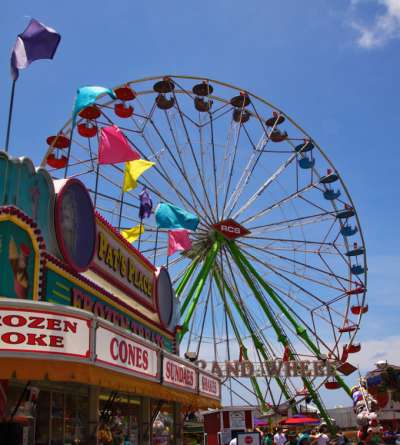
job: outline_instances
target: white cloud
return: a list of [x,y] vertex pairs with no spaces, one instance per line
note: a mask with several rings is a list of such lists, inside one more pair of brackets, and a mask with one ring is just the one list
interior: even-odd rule
[[380,360],[386,360],[388,363],[400,365],[400,359],[399,353],[400,349],[400,336],[389,336],[391,337],[386,337],[379,340],[370,340],[362,342],[361,343],[362,348],[360,352],[351,357],[350,360],[354,365],[358,364],[362,373],[364,373],[374,368],[375,363]]
[[[400,0],[374,0],[378,5],[384,8],[383,12],[377,15],[371,24],[367,25],[361,23],[359,19],[354,19],[351,21],[351,25],[359,34],[357,42],[360,47],[367,49],[381,47],[391,40],[400,37]],[[357,11],[361,4],[361,2],[357,0],[352,0],[351,3],[353,11]]]

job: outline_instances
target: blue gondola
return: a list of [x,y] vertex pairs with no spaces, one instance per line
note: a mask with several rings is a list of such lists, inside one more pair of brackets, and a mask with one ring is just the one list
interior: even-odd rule
[[315,159],[310,159],[306,157],[303,158],[299,160],[299,164],[300,168],[305,169],[309,169],[314,167],[315,163]]
[[295,149],[296,152],[300,152],[304,153],[310,151],[314,148],[314,144],[310,141],[305,141],[305,142],[296,146]]
[[338,198],[341,194],[340,190],[335,191],[331,189],[327,190],[323,193],[324,198],[328,200],[334,200]]
[[361,246],[362,247],[355,247],[354,249],[350,250],[344,254],[347,256],[350,257],[361,255],[364,254],[365,248]]
[[364,273],[365,272],[365,268],[360,265],[352,265],[351,269],[351,273],[354,275],[360,275]]
[[355,226],[353,227],[349,225],[345,225],[347,226],[343,226],[340,231],[341,234],[346,237],[352,236],[358,232],[358,228]]
[[355,215],[355,210],[352,208],[346,208],[337,212],[336,217],[340,219],[347,219]]
[[338,176],[336,173],[329,170],[328,169],[327,175],[324,176],[320,178],[320,183],[325,184],[336,182],[338,180]]

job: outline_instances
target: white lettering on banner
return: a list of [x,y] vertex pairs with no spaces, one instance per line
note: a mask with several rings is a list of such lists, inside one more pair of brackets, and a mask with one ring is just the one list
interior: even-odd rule
[[199,392],[205,394],[214,398],[219,398],[220,396],[220,382],[219,380],[208,375],[200,372],[199,375]]
[[96,361],[127,370],[127,371],[144,376],[155,378],[159,377],[158,367],[159,359],[159,354],[157,350],[142,344],[129,338],[128,336],[120,335],[109,329],[99,325],[96,331]]
[[221,229],[222,231],[237,234],[241,234],[241,231],[239,227],[233,227],[225,225],[221,225]]
[[44,311],[25,310],[16,308],[0,309],[0,351],[11,351],[41,353],[58,354],[78,357],[89,358],[90,354],[90,321],[80,317]]
[[196,390],[197,388],[196,370],[193,368],[185,365],[180,362],[172,360],[165,356],[164,355],[163,362],[163,381],[169,384],[175,385],[181,387]]

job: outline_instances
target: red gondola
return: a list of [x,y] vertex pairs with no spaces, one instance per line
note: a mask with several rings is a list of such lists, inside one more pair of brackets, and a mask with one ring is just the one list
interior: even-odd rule
[[355,331],[357,329],[357,325],[354,325],[344,324],[343,327],[339,328],[339,332],[342,333],[346,333]]
[[275,129],[275,130],[271,132],[269,136],[271,140],[272,141],[278,143],[276,142],[281,142],[287,139],[288,135],[286,131],[281,131],[277,129]]
[[357,370],[357,368],[350,363],[348,362],[344,362],[346,363],[343,363],[339,366],[337,368],[338,371],[347,376],[351,374]]
[[356,353],[360,351],[361,349],[361,344],[359,343],[353,343],[355,344],[350,344],[347,348],[348,353]]
[[346,362],[348,358],[349,352],[346,345],[343,347],[343,351],[340,359],[341,362]]
[[116,115],[122,118],[127,118],[133,115],[134,110],[132,106],[127,106],[123,103],[116,103],[114,107],[114,111]]
[[91,120],[98,119],[96,118],[100,117],[101,113],[100,109],[95,105],[93,105],[88,107],[87,107],[82,110],[79,112],[79,116],[85,119]]
[[368,305],[364,306],[356,305],[351,307],[351,312],[356,315],[363,314],[367,312],[368,312]]
[[60,157],[62,158],[56,158],[54,154],[52,153],[47,157],[46,161],[49,166],[54,168],[57,169],[64,168],[67,164],[67,157],[65,156]]
[[132,100],[136,98],[136,94],[130,87],[126,86],[124,87],[117,88],[114,90],[115,96],[116,94],[117,99],[124,101],[128,101]]
[[339,389],[340,387],[339,383],[335,380],[331,380],[333,381],[326,381],[324,385],[326,389],[331,390]]
[[69,147],[70,141],[67,137],[60,133],[60,134],[52,136],[47,137],[47,144],[55,148],[64,149]]
[[97,126],[87,126],[86,123],[80,123],[82,124],[78,124],[77,129],[78,127],[78,133],[83,137],[89,138],[94,137],[97,133]]
[[347,295],[355,295],[360,294],[365,292],[365,288],[363,286],[359,286],[346,292]]

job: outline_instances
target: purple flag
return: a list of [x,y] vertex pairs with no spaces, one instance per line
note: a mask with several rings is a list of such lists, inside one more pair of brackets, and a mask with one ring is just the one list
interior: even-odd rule
[[52,59],[54,56],[61,38],[61,36],[53,29],[46,26],[32,18],[29,24],[22,34],[19,34],[15,43],[11,57],[11,72],[13,80],[17,80],[19,75],[19,69],[27,68],[31,62],[41,59]]
[[149,194],[147,191],[148,190],[144,190],[140,193],[139,198],[140,200],[139,217],[141,219],[150,217],[152,210],[153,204]]

